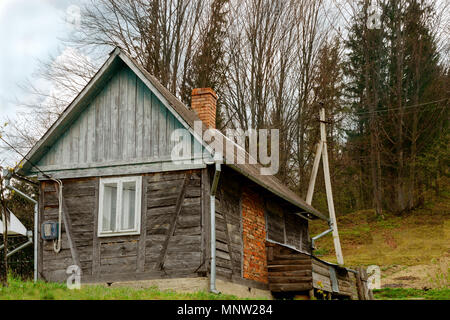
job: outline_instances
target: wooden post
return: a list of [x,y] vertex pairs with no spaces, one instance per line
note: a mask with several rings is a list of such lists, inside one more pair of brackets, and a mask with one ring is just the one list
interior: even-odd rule
[[[76,245],[75,240],[73,236],[72,230],[72,225],[71,220],[67,206],[64,199],[64,190],[63,188],[62,207],[63,211],[62,213],[63,223],[65,227],[65,230],[69,245],[73,262],[73,263],[79,267],[81,272],[81,265]],[[58,183],[55,182],[55,186],[56,196],[58,197],[59,192],[60,192]],[[59,226],[60,229],[63,226]]]
[[313,194],[319,166],[323,148],[323,141],[321,140],[317,145],[317,149],[314,163],[313,167],[310,181],[307,195],[306,199],[306,203],[310,205],[311,205],[312,201]]
[[357,268],[358,273],[356,277],[358,296],[360,300],[374,300],[373,293],[368,287],[367,281],[368,279],[367,273],[365,269],[365,268],[361,266]]
[[362,277],[361,267],[358,267],[357,270],[358,271],[356,275],[356,284],[358,296],[359,301],[360,300],[365,300],[365,298],[363,284],[361,277]]
[[[101,244],[100,239],[98,236],[98,225],[99,209],[99,205],[98,201],[95,201],[94,218],[93,242],[92,249],[92,274],[93,278],[97,280],[100,274],[100,270],[101,256],[100,258]],[[100,179],[96,177],[95,186],[95,199],[99,199]]]
[[157,267],[161,270],[163,270],[166,257],[171,237],[174,236],[175,231],[177,222],[182,209],[182,205],[184,200],[186,188],[189,182],[191,176],[191,172],[187,172],[185,175],[184,182],[180,187],[180,191],[178,196],[174,215],[172,219],[168,230],[166,236],[160,256],[157,263]]
[[325,183],[330,220],[333,228],[333,238],[338,264],[343,265],[344,263],[340,242],[334,206],[331,183],[327,147],[325,120],[325,110],[323,107],[320,112],[320,127],[321,139],[317,146],[316,154],[306,199],[307,204],[311,205],[316,180],[321,156],[323,160],[323,166],[325,181]]
[[323,145],[322,153],[323,157],[323,166],[325,178],[325,184],[327,197],[327,201],[329,210],[330,220],[333,226],[333,238],[338,264],[343,265],[344,263],[340,242],[335,212],[332,191],[327,150],[326,132],[325,123],[325,109],[323,108],[321,109],[320,118],[321,122],[320,123],[321,138]]

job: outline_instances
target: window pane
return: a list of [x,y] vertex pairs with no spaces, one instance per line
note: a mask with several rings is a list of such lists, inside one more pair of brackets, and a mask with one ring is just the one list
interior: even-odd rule
[[117,183],[109,183],[104,185],[103,211],[102,231],[115,231],[116,227],[117,197]]
[[123,182],[122,205],[122,210],[121,229],[124,230],[134,229],[135,225],[136,191],[136,182]]

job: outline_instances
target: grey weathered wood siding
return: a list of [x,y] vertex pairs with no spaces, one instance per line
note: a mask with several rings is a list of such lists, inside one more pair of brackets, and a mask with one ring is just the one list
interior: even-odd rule
[[[166,161],[170,159],[171,152],[176,143],[170,140],[172,132],[177,129],[184,128],[176,118],[128,67],[124,66],[111,79],[45,155],[38,164],[43,170],[53,170],[94,168],[154,161]],[[194,139],[190,135],[192,150],[194,150]]]
[[278,243],[288,245],[296,249],[306,253],[311,253],[311,245],[308,230],[308,220],[302,218],[294,214],[289,214],[283,210],[281,206],[277,203],[272,202],[268,202],[266,208],[267,238]]
[[290,213],[288,209],[282,205],[282,201],[270,197],[268,193],[243,177],[236,174],[228,168],[224,168],[220,180],[216,197],[216,253],[217,273],[219,277],[236,280],[243,279],[243,262],[244,258],[243,254],[242,217],[242,186],[253,188],[261,193],[263,199],[267,199],[263,205],[266,211],[266,232],[268,240],[275,241],[282,244],[286,244],[306,253],[311,252],[308,230],[308,221],[294,214]]
[[[94,235],[94,213],[97,201],[97,179],[84,179],[82,180],[72,180],[64,181],[63,196],[68,211],[67,214],[71,219],[72,233],[80,261],[83,274],[91,274],[93,269],[92,267],[93,255],[92,251]],[[66,271],[67,267],[75,264],[72,257],[66,231],[66,226],[63,224],[62,233],[62,243],[61,250],[58,254],[53,251],[53,241],[41,241],[42,246],[40,248],[42,260],[42,270],[39,270],[41,276],[50,281],[55,280],[67,279]],[[58,221],[58,200],[54,182],[42,182],[41,194],[43,207],[41,211],[40,222],[53,221]]]
[[233,276],[238,277],[242,277],[242,263],[243,259],[242,252],[243,251],[242,228],[241,191],[237,180],[229,179],[224,176],[217,195],[216,196],[216,253],[217,273],[228,278]]
[[[185,172],[161,173],[147,176],[147,226],[146,252],[145,257],[146,269],[153,270],[159,269],[157,263],[162,262],[163,270],[189,270],[193,272],[199,268],[202,263],[201,240],[201,171],[186,171]],[[177,203],[181,192],[184,192],[181,207],[177,213]],[[165,250],[166,254],[163,260],[162,254]]]
[[[143,191],[140,235],[113,237],[97,237],[99,177],[63,180],[64,185],[63,192],[66,211],[71,223],[71,232],[82,271],[82,282],[110,282],[172,277],[203,276],[209,269],[209,252],[208,205],[209,193],[205,192],[211,183],[205,169],[143,174]],[[244,181],[228,175],[231,171],[225,170],[221,180],[216,198],[216,221],[217,273],[219,277],[241,282],[253,287],[256,283],[243,279],[242,273],[243,255],[242,226],[242,186]],[[52,281],[65,281],[67,267],[74,264],[66,230],[65,223],[62,229],[62,249],[59,254],[53,253],[53,241],[41,241],[40,250],[39,272],[44,279]],[[304,241],[308,241],[305,220],[290,214],[281,213],[276,222],[283,221],[282,227],[273,228],[273,222],[269,215],[267,223],[268,231],[282,229],[285,236],[283,241],[292,246],[305,248]],[[40,222],[58,220],[58,201],[54,182],[43,181],[41,185],[41,213]],[[273,203],[267,207],[273,208]]]
[[[82,282],[109,282],[142,279],[189,276],[195,276],[199,268],[205,263],[204,251],[201,245],[202,238],[201,177],[201,170],[192,170],[143,175],[143,204],[141,215],[141,235],[97,238],[98,200],[99,178],[63,180],[63,189],[64,201],[71,224],[71,231],[82,269]],[[66,227],[63,223],[62,234],[62,250],[57,255],[53,250],[53,241],[41,241],[40,252],[41,259],[39,272],[42,278],[51,281],[65,281],[67,267],[74,264],[67,236]],[[42,194],[41,222],[58,220],[58,202],[54,182],[43,181],[41,186]]]

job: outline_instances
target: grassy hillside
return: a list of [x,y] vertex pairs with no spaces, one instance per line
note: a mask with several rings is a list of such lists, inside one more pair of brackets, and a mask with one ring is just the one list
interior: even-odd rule
[[[423,207],[417,209],[410,213],[401,215],[395,215],[391,213],[385,213],[385,220],[378,219],[372,210],[359,211],[354,213],[338,216],[338,227],[346,266],[367,265],[375,264],[380,266],[382,271],[382,285],[400,288],[450,288],[449,268],[450,264],[450,189],[447,184],[446,191],[442,192],[439,198],[432,197]],[[332,238],[329,234],[318,241],[316,254],[325,260],[336,262]],[[321,222],[313,222],[311,228],[311,235],[313,236],[325,230],[328,226]]]

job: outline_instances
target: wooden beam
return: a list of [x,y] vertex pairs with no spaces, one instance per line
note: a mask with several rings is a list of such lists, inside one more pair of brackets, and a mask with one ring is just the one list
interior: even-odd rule
[[[231,239],[229,234],[229,230],[226,216],[228,210],[224,210],[222,215],[225,225],[225,232],[227,244],[228,251],[230,259],[231,269],[233,275],[234,268],[233,263],[233,257]],[[224,202],[223,197],[224,197],[223,192],[221,196],[222,202],[221,200],[221,204],[222,206]]]
[[157,265],[159,269],[163,270],[166,256],[167,255],[168,247],[170,239],[174,234],[178,217],[181,211],[183,201],[184,201],[186,187],[188,183],[191,176],[191,172],[190,171],[185,174],[185,178],[183,183],[181,186],[179,194],[177,200],[175,212],[174,216],[172,219],[170,226],[166,235],[166,237],[160,256],[158,260]]
[[325,179],[325,183],[330,220],[333,226],[333,238],[337,260],[338,264],[343,265],[344,261],[341,248],[336,218],[332,191],[330,174],[327,149],[326,132],[325,123],[322,121],[325,121],[325,109],[321,108],[320,118],[322,122],[320,124],[321,138],[323,145],[322,153],[323,157],[323,167]]
[[307,265],[311,266],[311,260],[299,258],[295,259],[295,257],[292,257],[294,258],[287,260],[289,259],[281,260],[277,260],[277,258],[275,255],[275,259],[270,262],[269,266],[273,266],[290,265]]
[[202,240],[201,244],[202,260],[201,265],[199,271],[207,273],[209,268],[210,256],[210,185],[209,172],[207,168],[206,168],[201,171],[201,203],[202,215],[201,228]]
[[269,275],[269,283],[272,284],[293,283],[297,283],[312,282],[312,274],[308,276],[299,276],[293,277],[277,276]]
[[[43,279],[43,240],[41,234],[41,229],[42,228],[38,227],[38,251],[38,279]],[[40,185],[39,207],[38,221],[33,222],[39,226],[40,226],[42,221],[44,220],[44,216],[45,210],[44,206],[45,196],[44,189],[46,182],[41,182]]]
[[[50,174],[53,178],[60,179],[84,178],[91,177],[127,175],[133,175],[153,173],[172,171],[180,171],[202,169],[207,166],[204,164],[177,164],[170,161],[165,162],[159,162],[144,164],[140,163],[136,164],[121,165],[115,166],[104,166],[99,164],[100,167],[96,167],[80,169],[74,168],[73,169],[53,171],[49,170],[45,170],[47,174]],[[48,178],[39,173],[37,178],[40,180],[48,180]]]
[[358,296],[359,301],[360,300],[365,300],[365,297],[363,283],[361,277],[361,267],[358,267],[358,273],[356,276],[356,284]]
[[311,269],[311,265],[270,265],[268,266],[267,266],[269,273],[276,272],[298,271],[312,270]]
[[141,226],[139,242],[138,243],[137,272],[144,272],[145,270],[146,243],[147,229],[147,191],[148,179],[145,175],[142,180],[142,197],[141,202],[142,200],[141,207]]
[[96,179],[95,188],[95,196],[96,202],[95,200],[94,219],[93,241],[92,254],[92,274],[94,278],[100,274],[100,243],[98,235],[98,230],[99,202],[99,185],[100,179],[98,178]]
[[316,180],[319,166],[323,148],[323,144],[322,140],[317,144],[317,148],[313,167],[310,180],[306,199],[306,203],[310,205],[311,205],[314,191],[315,185]]
[[[65,231],[67,236],[70,249],[72,258],[75,265],[79,267],[81,272],[81,265],[75,241],[73,237],[72,230],[72,226],[70,217],[68,209],[64,199],[64,187],[62,191],[63,193],[62,202],[63,210],[62,214],[63,222],[65,226]],[[55,188],[56,196],[58,197],[59,190],[59,186],[55,181]],[[63,226],[59,226],[60,228]]]
[[273,284],[269,284],[269,287],[271,291],[276,292],[282,292],[303,291],[308,291],[312,289],[313,288],[312,284],[309,280],[308,282],[300,283],[293,283]]

